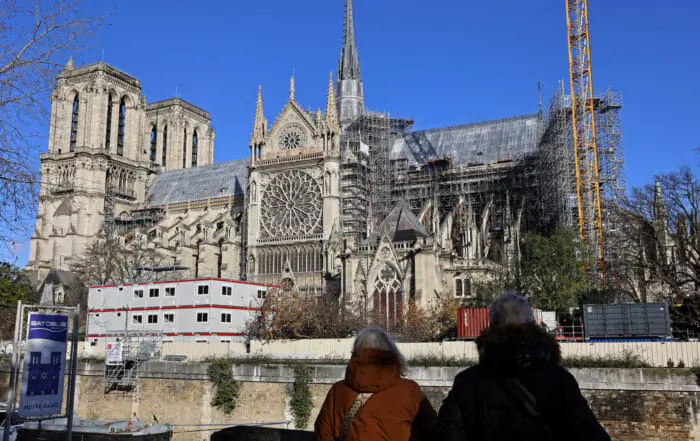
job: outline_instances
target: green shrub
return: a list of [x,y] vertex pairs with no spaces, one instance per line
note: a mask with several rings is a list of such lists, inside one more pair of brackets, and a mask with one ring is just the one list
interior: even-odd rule
[[424,355],[410,358],[407,362],[409,366],[424,367],[469,367],[475,365],[476,361],[470,359],[457,357],[449,357],[433,355]]
[[299,364],[294,367],[294,382],[293,384],[290,405],[295,421],[295,427],[298,429],[304,429],[307,427],[313,405],[309,383],[311,379],[311,369],[308,365]]
[[232,413],[236,406],[240,391],[240,384],[233,378],[232,369],[232,365],[230,361],[225,359],[213,359],[208,367],[207,372],[211,382],[215,385],[216,391],[211,404],[227,414]]
[[608,356],[604,357],[592,356],[566,357],[562,363],[565,367],[574,368],[648,368],[652,366],[641,358],[641,356],[625,350],[620,356]]

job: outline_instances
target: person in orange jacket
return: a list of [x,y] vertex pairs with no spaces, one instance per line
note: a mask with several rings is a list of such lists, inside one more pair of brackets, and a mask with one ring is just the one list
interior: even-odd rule
[[406,362],[393,340],[381,328],[369,328],[360,332],[355,340],[352,355],[346,370],[345,379],[334,384],[328,393],[315,423],[316,441],[395,441],[422,440],[426,441],[434,439],[437,421],[436,412],[415,381],[402,378],[406,373]]

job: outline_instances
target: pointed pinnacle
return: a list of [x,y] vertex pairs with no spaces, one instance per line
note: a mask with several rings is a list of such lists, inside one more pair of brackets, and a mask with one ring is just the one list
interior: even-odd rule
[[73,70],[74,68],[74,64],[72,56],[70,56],[68,61],[65,66],[65,69],[68,70]]
[[326,109],[326,120],[328,123],[330,128],[333,128],[337,126],[338,122],[336,106],[337,106],[333,83],[333,72],[330,72],[327,96]]
[[259,85],[258,90],[255,118],[254,122],[253,131],[251,137],[250,144],[253,145],[260,143],[264,140],[264,137],[266,129],[266,123],[263,110],[262,87]]
[[291,76],[290,81],[290,102],[294,102],[295,100],[295,80],[294,76]]

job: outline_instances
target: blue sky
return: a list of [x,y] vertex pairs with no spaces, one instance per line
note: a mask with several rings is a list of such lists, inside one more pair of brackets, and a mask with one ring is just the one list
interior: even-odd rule
[[[139,79],[148,102],[179,96],[211,112],[216,132],[215,158],[218,162],[247,156],[258,83],[262,85],[266,118],[272,123],[288,99],[289,75],[295,73],[297,102],[314,109],[324,106],[329,71],[336,69],[342,35],[343,0],[190,1],[182,0],[110,0],[86,2],[86,14],[110,13],[108,26],[94,37],[87,52],[74,56],[77,65],[103,60]],[[537,80],[542,82],[545,102],[563,78],[568,89],[568,67],[564,0],[495,1],[453,0],[354,0],[356,34],[368,108],[415,119],[418,130],[537,112]],[[681,164],[697,164],[693,149],[700,146],[697,128],[700,118],[700,88],[697,83],[700,66],[696,17],[700,14],[700,3],[686,0],[665,3],[654,0],[589,0],[594,85],[597,90],[611,88],[624,94],[623,125],[628,186],[647,183],[655,173],[671,171]],[[18,251],[19,263],[26,262],[27,245]]]

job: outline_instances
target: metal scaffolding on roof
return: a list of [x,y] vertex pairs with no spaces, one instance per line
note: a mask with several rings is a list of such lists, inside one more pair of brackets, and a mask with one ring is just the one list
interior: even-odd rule
[[392,168],[391,153],[395,140],[404,135],[413,124],[412,120],[394,118],[387,114],[367,112],[344,129],[342,144],[342,174],[341,178],[342,222],[343,233],[358,240],[366,238],[377,224],[382,221],[393,207],[392,200],[392,192],[395,174]]

